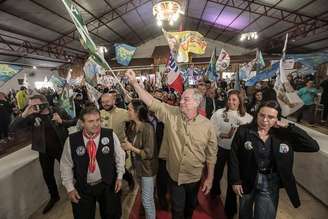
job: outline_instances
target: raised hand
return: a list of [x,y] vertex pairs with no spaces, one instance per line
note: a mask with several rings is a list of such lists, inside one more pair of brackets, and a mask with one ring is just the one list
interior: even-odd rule
[[132,84],[137,83],[137,81],[135,73],[132,69],[128,69],[126,73],[125,74],[125,75],[128,79],[129,83]]

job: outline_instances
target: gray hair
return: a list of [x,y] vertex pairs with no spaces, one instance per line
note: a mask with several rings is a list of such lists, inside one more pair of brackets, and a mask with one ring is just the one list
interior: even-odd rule
[[192,90],[193,92],[193,97],[197,104],[197,106],[198,108],[201,103],[204,97],[203,96],[201,92],[196,88],[189,88],[186,90]]

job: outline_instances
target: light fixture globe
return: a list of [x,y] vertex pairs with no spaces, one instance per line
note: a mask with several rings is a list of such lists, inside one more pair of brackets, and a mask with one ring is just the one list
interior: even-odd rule
[[180,14],[184,14],[183,7],[183,1],[171,0],[155,0],[157,1],[153,1],[153,14],[157,21],[157,26],[162,26],[163,22],[164,21],[168,22],[171,26],[179,19]]

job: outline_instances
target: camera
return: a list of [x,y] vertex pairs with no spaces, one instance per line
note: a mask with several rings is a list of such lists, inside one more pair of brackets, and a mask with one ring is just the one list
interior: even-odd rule
[[34,110],[37,111],[42,111],[48,107],[48,103],[41,103],[43,104],[38,104],[33,106]]

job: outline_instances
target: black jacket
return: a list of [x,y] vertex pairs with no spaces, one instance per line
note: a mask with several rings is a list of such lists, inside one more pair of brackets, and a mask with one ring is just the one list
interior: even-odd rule
[[214,107],[213,101],[214,100],[209,97],[206,97],[205,108],[206,112],[206,116],[209,120],[211,118],[214,112],[220,108],[221,108],[222,103],[221,105],[220,102],[216,99],[214,99],[215,103],[215,105]]
[[[273,158],[277,173],[280,178],[281,187],[285,188],[290,199],[294,207],[300,207],[300,202],[297,190],[295,178],[293,174],[293,152],[315,152],[319,151],[319,144],[303,130],[292,124],[290,124],[287,128],[271,129],[270,132],[272,138]],[[229,171],[230,175],[229,179],[232,185],[241,184],[244,192],[246,194],[251,192],[254,186],[258,169],[256,161],[257,151],[260,139],[257,132],[257,126],[252,122],[251,124],[241,125],[238,129],[234,137],[231,147],[230,167]],[[282,152],[282,148],[286,148],[286,144],[288,149],[287,151]],[[251,144],[252,148],[246,146]]]
[[[32,138],[32,150],[34,150],[42,153],[46,153],[46,144],[45,127],[43,122],[41,121],[39,125],[36,125],[36,122],[37,116],[33,114],[25,118],[18,116],[13,122],[10,128],[12,130],[20,129],[25,128],[31,128]],[[68,133],[67,128],[76,124],[76,120],[68,120],[69,116],[62,111],[58,109],[50,109],[50,113],[49,116],[52,117],[53,112],[57,112],[60,116],[62,118],[63,122],[62,124],[56,124],[56,122],[52,121],[51,120],[51,124],[56,133],[57,136],[59,140],[59,150],[62,151],[63,147],[63,146],[68,135]]]

